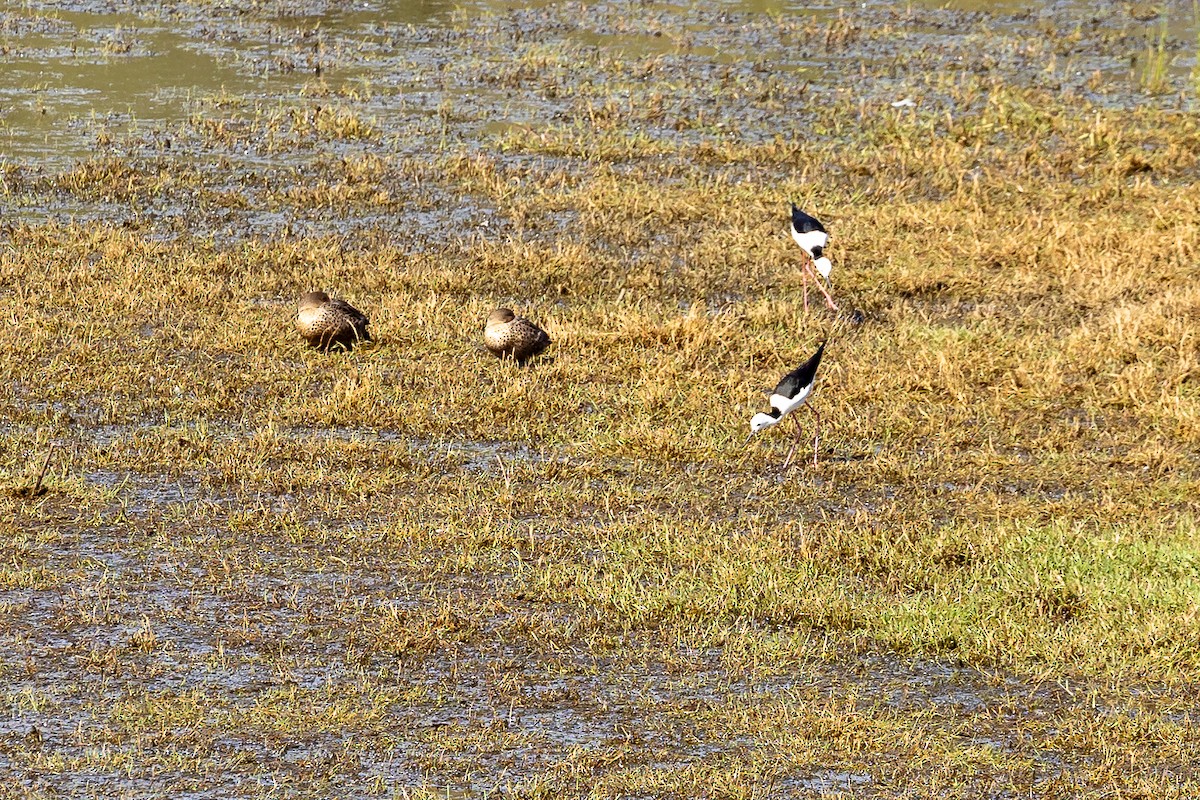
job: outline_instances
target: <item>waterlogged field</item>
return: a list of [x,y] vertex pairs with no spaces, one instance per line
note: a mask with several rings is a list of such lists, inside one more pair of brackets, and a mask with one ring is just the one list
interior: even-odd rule
[[[942,10],[909,4],[807,11],[781,3],[672,5],[615,0],[586,6],[272,3],[96,6],[28,3],[0,5],[0,288],[0,797],[597,797],[1162,798],[1200,795],[1200,541],[1196,513],[1200,404],[1200,207],[1194,30],[1190,6]],[[829,340],[814,399],[824,421],[816,468],[802,440],[796,466],[781,472],[791,428],[744,437],[776,379]],[[326,355],[305,349],[293,327],[296,297],[314,288],[343,297],[371,316],[375,346]],[[817,214],[830,228],[836,313],[803,298],[799,252],[786,233],[788,199]],[[483,319],[500,304],[540,321],[556,343],[524,370],[482,349]]]

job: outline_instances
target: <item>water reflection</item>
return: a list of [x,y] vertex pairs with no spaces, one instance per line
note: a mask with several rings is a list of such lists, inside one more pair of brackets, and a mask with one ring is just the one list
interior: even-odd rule
[[411,0],[404,2],[276,5],[267,15],[244,15],[228,10],[119,13],[86,3],[26,5],[4,10],[0,23],[0,160],[31,159],[59,162],[92,154],[106,130],[116,125],[154,127],[185,118],[192,111],[188,101],[220,93],[245,99],[297,92],[308,80],[317,77],[336,82],[359,77],[359,70],[344,67],[345,38],[387,30],[392,36],[410,26],[434,24],[456,8],[451,0]]

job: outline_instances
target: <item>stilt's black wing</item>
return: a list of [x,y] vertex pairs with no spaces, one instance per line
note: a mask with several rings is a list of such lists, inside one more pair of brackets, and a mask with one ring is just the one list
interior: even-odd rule
[[801,366],[784,376],[778,384],[774,393],[789,398],[795,397],[803,387],[812,385],[823,354],[825,342],[822,342],[816,352]]
[[804,212],[793,203],[792,206],[792,226],[797,232],[802,234],[817,231],[828,233],[818,220]]

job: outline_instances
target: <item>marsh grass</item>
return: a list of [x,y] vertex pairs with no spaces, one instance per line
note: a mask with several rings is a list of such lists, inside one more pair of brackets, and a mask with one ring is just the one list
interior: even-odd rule
[[1168,73],[1175,56],[1167,51],[1167,20],[1164,16],[1160,24],[1157,39],[1148,36],[1146,50],[1144,54],[1144,62],[1139,77],[1140,86],[1148,95],[1160,94],[1171,89]]
[[[52,795],[81,774],[146,795],[169,775],[173,791],[309,796],[909,796],[978,797],[1001,783],[1040,796],[1193,794],[1200,552],[1195,515],[1198,416],[1196,122],[1149,107],[1116,112],[985,74],[926,78],[932,101],[907,114],[833,86],[801,135],[759,128],[782,105],[778,80],[758,69],[713,71],[703,83],[671,65],[687,44],[629,60],[556,39],[530,47],[480,83],[534,87],[566,109],[554,122],[475,129],[456,101],[398,131],[372,106],[388,87],[345,93],[318,82],[293,108],[216,95],[175,134],[182,157],[120,148],[52,175],[6,170],[5,193],[147,207],[178,204],[195,230],[167,237],[136,209],[127,224],[9,223],[0,255],[1,383],[0,556],[12,768],[23,777],[13,796]],[[791,432],[742,440],[778,377],[829,338],[815,401],[825,420],[818,466],[779,471]],[[369,313],[378,346],[328,356],[305,349],[291,325],[299,292],[326,288]],[[829,222],[840,316],[803,304],[797,258],[783,227],[792,197]],[[482,321],[495,305],[511,305],[545,326],[555,345],[526,370],[493,359],[481,346]],[[376,217],[376,231],[223,239],[218,233],[258,206],[300,219]],[[882,32],[844,13],[813,28],[782,26],[829,49],[851,48]],[[713,80],[729,117],[757,136],[718,127],[694,112]],[[33,461],[56,447],[40,497],[22,497]],[[514,43],[510,20],[488,18],[480,30],[491,47]],[[600,21],[654,39],[655,17],[611,18]],[[232,156],[247,146],[286,164],[248,168]],[[456,198],[445,229],[427,230],[440,198]],[[679,90],[657,99],[647,76],[676,77]]]

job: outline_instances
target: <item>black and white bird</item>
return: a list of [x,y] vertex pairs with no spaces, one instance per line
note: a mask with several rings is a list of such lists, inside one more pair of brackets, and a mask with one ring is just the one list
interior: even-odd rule
[[[791,226],[791,234],[793,239],[805,252],[809,257],[808,268],[814,270],[818,279],[817,284],[823,293],[830,308],[836,309],[836,305],[832,299],[827,287],[831,285],[830,277],[832,269],[831,261],[824,254],[824,249],[828,243],[828,234],[822,223],[792,203]],[[807,270],[804,274],[805,286],[805,307],[807,310]]]
[[815,259],[822,257],[823,248],[828,244],[828,234],[821,222],[792,203],[791,208],[791,234],[796,243]]
[[[821,361],[826,343],[822,342],[815,353],[801,366],[785,375],[779,382],[769,399],[771,411],[757,413],[750,420],[751,433],[747,438],[747,443],[754,434],[779,423],[784,417],[803,406],[807,407],[815,416],[816,420],[813,461],[815,467],[817,463],[819,437],[820,415],[812,405],[806,405],[814,386],[816,373]],[[796,426],[796,434],[793,444],[783,465],[783,470],[788,467],[798,445],[802,431],[798,418],[793,416]]]

